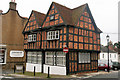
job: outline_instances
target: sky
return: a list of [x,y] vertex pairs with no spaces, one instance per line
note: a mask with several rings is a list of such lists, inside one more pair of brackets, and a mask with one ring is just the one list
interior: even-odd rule
[[[50,6],[53,1],[65,6],[72,9],[73,8],[77,7],[86,3],[88,3],[90,9],[93,17],[97,26],[100,30],[102,30],[103,33],[101,33],[101,44],[103,45],[107,45],[107,43],[106,36],[109,35],[110,37],[110,41],[112,41],[114,43],[118,41],[118,3],[120,0],[15,0],[17,4],[17,9],[20,15],[24,17],[29,17],[31,13],[32,10],[35,10],[39,12],[44,13],[46,14]],[[9,7],[9,2],[12,0],[0,0],[1,1],[0,4],[0,10],[3,10],[3,13],[6,13],[8,11]]]

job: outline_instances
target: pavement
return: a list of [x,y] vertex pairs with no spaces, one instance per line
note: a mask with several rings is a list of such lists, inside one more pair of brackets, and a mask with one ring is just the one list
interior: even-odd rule
[[[70,75],[70,77],[75,78],[82,78],[80,79],[88,78],[99,75],[110,74],[115,72],[119,72],[117,71],[110,71],[109,73],[104,71],[98,71],[100,72],[88,73],[78,74],[74,75]],[[33,79],[37,78],[41,78],[39,77],[30,76],[18,74],[9,74],[10,77],[21,78],[35,78]],[[3,76],[7,76],[9,75],[5,75]]]
[[85,78],[88,78],[93,77],[98,75],[102,75],[106,74],[104,75],[109,74],[116,72],[119,72],[117,71],[112,71],[114,70],[110,71],[109,73],[104,71],[95,72],[89,73],[80,74],[76,75],[72,75],[72,77],[77,78],[83,78],[81,79]]

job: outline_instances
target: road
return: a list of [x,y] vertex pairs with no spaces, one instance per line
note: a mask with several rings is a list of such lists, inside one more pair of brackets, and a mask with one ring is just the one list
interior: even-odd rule
[[42,79],[38,79],[34,78],[36,79],[32,78],[21,78],[7,77],[6,77],[1,80],[114,80],[120,80],[120,77],[119,78],[119,79],[118,78],[118,76],[120,76],[120,70],[118,73],[118,71],[114,71],[114,72],[107,74],[102,74],[95,76],[87,78],[79,78],[81,77],[75,78],[69,78],[65,79],[61,78],[56,78]]
[[101,74],[96,76],[92,76],[94,77],[83,79],[86,80],[120,80],[120,71],[116,71],[108,74]]

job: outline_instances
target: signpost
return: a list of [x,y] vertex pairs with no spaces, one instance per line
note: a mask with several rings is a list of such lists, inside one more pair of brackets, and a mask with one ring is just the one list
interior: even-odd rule
[[68,53],[68,51],[69,51],[67,47],[64,47],[63,50],[63,52]]

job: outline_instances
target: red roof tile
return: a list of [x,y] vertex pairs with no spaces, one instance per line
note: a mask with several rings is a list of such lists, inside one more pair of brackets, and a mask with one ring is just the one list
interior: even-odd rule
[[45,14],[38,12],[34,10],[32,10],[35,15],[35,17],[39,25],[40,26],[41,26],[45,17]]

